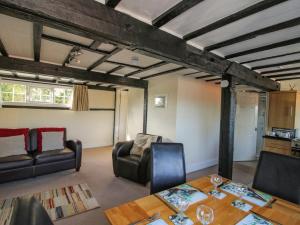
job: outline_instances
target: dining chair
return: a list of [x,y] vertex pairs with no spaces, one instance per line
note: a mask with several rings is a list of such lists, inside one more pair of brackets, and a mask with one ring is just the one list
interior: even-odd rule
[[281,198],[294,203],[300,204],[300,158],[274,153],[272,152],[262,151],[259,160],[255,175],[253,184],[253,188]]
[[184,154],[183,144],[179,143],[151,143],[151,178],[150,193],[153,194],[170,188],[184,183],[186,182],[186,174]]

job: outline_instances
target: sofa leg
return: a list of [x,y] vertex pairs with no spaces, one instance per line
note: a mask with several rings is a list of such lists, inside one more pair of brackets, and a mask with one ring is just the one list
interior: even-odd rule
[[76,172],[79,172],[80,171],[80,167],[78,168],[76,168]]

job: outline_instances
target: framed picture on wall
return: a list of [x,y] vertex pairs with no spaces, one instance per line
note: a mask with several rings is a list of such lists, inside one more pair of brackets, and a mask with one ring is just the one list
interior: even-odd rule
[[154,106],[157,108],[166,108],[167,101],[167,97],[164,95],[157,95],[159,96],[155,96],[154,101]]

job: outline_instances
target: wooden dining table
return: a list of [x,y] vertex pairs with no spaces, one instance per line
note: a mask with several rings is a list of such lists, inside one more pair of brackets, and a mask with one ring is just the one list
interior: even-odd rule
[[[256,214],[274,224],[291,225],[300,225],[300,206],[273,196],[273,199],[277,199],[271,204],[263,207],[260,207],[245,200],[242,200],[254,207],[249,212],[245,212],[231,205],[232,202],[238,198],[238,197],[229,193],[225,192],[227,196],[220,200],[208,194],[207,193],[213,189],[213,186],[210,181],[210,177],[206,176],[186,183],[203,192],[208,195],[208,198],[194,204],[190,205],[185,214],[196,224],[200,224],[196,216],[196,208],[202,204],[211,207],[214,212],[214,220],[212,225],[233,225],[237,223],[249,214],[251,213]],[[176,211],[157,196],[155,195],[150,195],[106,210],[104,211],[107,218],[112,225],[128,225],[133,222],[147,218],[155,214],[159,213],[161,218],[168,224],[173,224],[169,218],[169,216],[176,214]],[[145,222],[138,225],[148,224]]]

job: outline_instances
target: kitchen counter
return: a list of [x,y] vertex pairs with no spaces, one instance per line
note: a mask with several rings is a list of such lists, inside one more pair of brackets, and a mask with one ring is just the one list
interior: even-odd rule
[[278,140],[287,141],[291,142],[293,140],[291,138],[287,138],[275,136],[264,135],[263,138],[273,139]]

